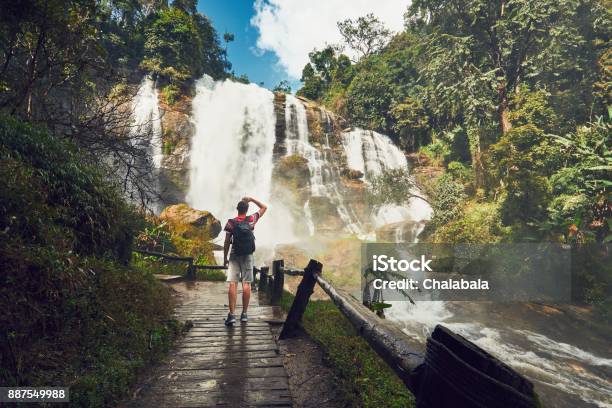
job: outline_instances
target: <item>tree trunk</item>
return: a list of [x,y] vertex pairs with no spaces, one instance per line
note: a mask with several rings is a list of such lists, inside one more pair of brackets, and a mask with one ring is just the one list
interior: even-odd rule
[[512,127],[512,125],[508,117],[508,102],[507,87],[505,81],[501,80],[498,86],[498,118],[500,125],[502,135],[506,134]]

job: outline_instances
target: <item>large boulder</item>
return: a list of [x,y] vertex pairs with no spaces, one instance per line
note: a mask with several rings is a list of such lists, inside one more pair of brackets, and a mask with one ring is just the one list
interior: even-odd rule
[[185,238],[190,239],[196,238],[209,240],[217,237],[222,229],[220,221],[213,216],[210,212],[194,209],[183,203],[166,207],[161,213],[159,218],[171,225],[174,230]]

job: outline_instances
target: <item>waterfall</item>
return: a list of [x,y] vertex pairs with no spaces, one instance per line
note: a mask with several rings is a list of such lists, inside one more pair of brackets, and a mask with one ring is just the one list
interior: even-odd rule
[[[158,99],[158,92],[156,88],[155,83],[151,77],[147,75],[143,79],[140,84],[137,93],[132,101],[132,108],[134,125],[131,130],[132,142],[135,146],[146,150],[152,162],[156,174],[152,175],[148,174],[141,174],[140,176],[151,180],[152,186],[158,193],[159,189],[159,181],[158,176],[163,156],[162,151],[162,130]],[[152,203],[155,211],[159,212],[159,204],[157,198],[148,193],[148,201]],[[137,170],[146,167],[138,163],[132,162],[131,165],[136,167]],[[135,187],[130,185],[129,190],[129,194],[133,196],[137,194],[137,191],[132,191]]]
[[[346,206],[337,186],[337,175],[333,174],[333,167],[328,159],[321,151],[310,144],[306,110],[302,102],[292,95],[286,95],[285,116],[287,135],[286,142],[288,155],[299,154],[307,160],[310,176],[311,197],[326,197],[336,206],[338,214],[349,232],[359,236],[363,236],[363,230]],[[307,212],[304,206],[306,221],[312,223],[309,207]],[[326,144],[325,149],[330,149],[328,137],[326,132]],[[311,232],[312,236],[314,233],[314,223]],[[308,224],[309,230],[312,226]]]
[[149,135],[148,145],[150,150],[150,154],[155,168],[159,169],[161,165],[162,156],[162,133],[161,124],[158,101],[158,92],[155,86],[155,82],[149,76],[145,76],[142,81],[135,97],[132,102],[134,124],[133,135]]
[[406,168],[407,164],[406,158],[399,148],[395,146],[389,137],[373,131],[356,128],[344,134],[343,141],[343,145],[347,158],[347,163],[349,168],[360,171],[364,174],[365,180],[371,179],[371,177],[380,175],[385,170],[391,169]]
[[[381,175],[385,170],[408,168],[407,159],[401,151],[391,140],[388,136],[369,130],[356,128],[343,134],[342,144],[347,158],[347,164],[350,169],[357,170],[363,173],[363,178],[366,183],[374,177]],[[415,242],[418,235],[424,227],[424,222],[431,217],[431,208],[425,201],[413,197],[406,205],[387,204],[380,207],[372,216],[373,225],[377,228],[385,225],[397,223],[396,238],[402,241]],[[411,228],[410,237],[405,237],[404,225],[399,224],[405,220],[416,221],[419,228]]]
[[[268,212],[256,229],[258,247],[264,246],[271,247],[278,243],[285,243],[293,240],[292,218],[286,209],[275,203],[270,203],[273,165],[272,155],[275,139],[275,125],[276,119],[273,106],[273,93],[254,84],[244,84],[231,81],[213,81],[208,75],[196,82],[196,95],[193,101],[193,120],[195,127],[195,133],[192,140],[190,182],[187,200],[190,206],[210,211],[223,222],[236,214],[236,205],[243,196],[252,196],[267,204],[269,208]],[[248,213],[256,211],[252,203]]]

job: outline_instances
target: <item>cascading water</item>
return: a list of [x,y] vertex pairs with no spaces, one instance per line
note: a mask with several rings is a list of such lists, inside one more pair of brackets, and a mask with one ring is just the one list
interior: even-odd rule
[[[332,169],[327,158],[316,148],[310,144],[306,109],[300,100],[291,95],[286,95],[285,110],[285,117],[287,133],[286,143],[288,155],[299,154],[307,160],[310,176],[311,197],[327,197],[336,207],[338,214],[349,232],[359,236],[363,235],[362,229],[349,212],[340,193],[336,182],[337,178],[332,176]],[[309,208],[307,203],[304,208],[309,230],[314,236],[314,226]],[[329,143],[324,149],[329,149]]]
[[[273,163],[272,156],[275,139],[275,117],[272,92],[252,84],[247,85],[231,81],[215,81],[206,75],[196,83],[196,95],[193,101],[193,117],[195,132],[192,142],[191,159],[190,185],[187,197],[188,202],[192,207],[210,211],[223,221],[236,215],[236,203],[244,196],[252,196],[269,205],[269,211],[256,228],[257,245],[272,248],[275,244],[290,242],[294,239],[291,217],[286,209],[275,203],[270,203]],[[254,212],[255,208],[251,205],[250,212]]]
[[[162,131],[160,114],[158,100],[158,92],[156,88],[155,83],[151,77],[147,75],[143,79],[140,84],[137,93],[132,102],[132,107],[134,126],[131,131],[133,138],[135,144],[146,150],[152,162],[156,174],[152,177],[148,174],[140,175],[143,177],[149,177],[154,185],[155,190],[159,191],[159,186],[158,175],[163,156],[162,151]],[[152,204],[155,212],[159,212],[159,204],[156,197],[147,197]],[[138,164],[132,163],[137,168],[142,168]],[[129,194],[135,194],[131,190]]]
[[[355,128],[343,134],[343,146],[346,154],[348,167],[363,173],[364,182],[368,182],[372,178],[380,175],[386,170],[408,168],[406,157],[393,143],[389,137],[370,130]],[[381,206],[372,217],[375,228],[390,224],[397,224],[396,238],[403,241],[416,242],[416,238],[424,226],[425,221],[431,217],[431,208],[425,201],[413,197],[406,206],[390,204]],[[399,224],[405,221],[412,221],[421,227],[415,230],[411,228],[409,236],[405,238],[404,224]]]

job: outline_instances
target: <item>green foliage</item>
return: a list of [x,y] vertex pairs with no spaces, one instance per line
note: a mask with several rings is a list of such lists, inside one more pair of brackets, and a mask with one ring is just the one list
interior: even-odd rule
[[388,92],[390,85],[385,78],[380,76],[375,72],[365,70],[357,73],[347,90],[347,108],[356,124],[368,128],[382,130],[386,130],[389,126],[385,113],[390,110],[392,101],[392,95]]
[[[8,177],[11,168],[20,169],[23,175],[22,184],[13,184],[10,177],[4,178],[2,191],[16,190],[24,194],[23,198],[3,194],[0,198],[0,205],[3,209],[0,221],[4,228],[14,234],[19,234],[23,237],[36,237],[37,242],[44,244],[57,238],[57,234],[67,233],[63,248],[85,254],[98,256],[109,254],[125,261],[129,258],[133,233],[138,226],[134,224],[134,211],[122,200],[118,200],[119,192],[116,187],[107,181],[102,171],[91,164],[83,164],[80,151],[69,142],[58,141],[43,130],[26,124],[11,117],[0,116],[0,147],[2,151],[4,171]],[[47,216],[68,230],[61,232],[49,227],[45,221]],[[28,180],[36,184],[38,191],[26,193]],[[36,208],[43,204],[53,213],[44,213]],[[34,201],[24,199],[32,194],[37,194]],[[32,178],[27,177],[31,171]]]
[[441,139],[437,139],[431,143],[420,148],[419,152],[426,155],[432,163],[434,163],[440,166],[446,161],[450,158],[451,153],[451,149],[448,143]]
[[499,213],[499,204],[490,202],[480,203],[472,201],[465,205],[462,216],[455,216],[451,218],[449,222],[439,225],[435,230],[434,234],[430,237],[430,241],[444,243],[479,243],[486,244],[499,242],[506,239],[510,232],[509,228],[502,225]]
[[[562,167],[550,176],[550,181],[555,198],[551,202],[548,208],[549,222],[543,228],[552,232],[564,234],[565,239],[579,238],[579,240],[594,239],[600,242],[610,237],[610,227],[608,220],[612,215],[610,208],[610,176],[612,172],[612,141],[609,123],[600,118],[596,122],[581,128],[576,132],[563,137],[555,136],[550,136],[556,144],[561,146],[563,151],[568,158]],[[572,226],[579,231],[572,231]]]
[[337,23],[338,28],[340,33],[343,38],[345,44],[359,55],[359,59],[367,57],[381,50],[388,41],[392,31],[387,29],[381,21],[371,13],[367,15],[360,17],[356,20],[348,19]]
[[[406,388],[404,384],[358,333],[331,301],[310,301],[307,306],[303,318],[303,326],[310,336],[321,345],[327,357],[337,373],[337,386],[343,393],[348,406],[373,407],[411,407],[415,406],[414,398]],[[288,310],[293,302],[293,296],[285,291],[280,304],[284,310]]]
[[157,73],[169,80],[175,82],[180,82],[199,77],[205,72],[216,78],[223,77],[227,67],[225,59],[225,51],[220,47],[217,34],[208,18],[187,6],[173,3],[171,7],[160,10],[145,28],[144,58],[141,64],[143,69]]
[[71,386],[71,403],[76,406],[102,407],[116,404],[136,377],[138,369],[160,357],[180,330],[178,323],[171,320],[172,300],[169,292],[154,280],[150,272],[132,268],[126,265],[130,257],[132,238],[140,217],[126,205],[118,192],[97,167],[83,162],[79,150],[69,143],[50,136],[43,130],[2,115],[0,119],[0,181],[0,269],[0,307],[3,311],[0,321],[0,383],[10,386],[43,386],[51,384],[63,384]]
[[314,100],[319,100],[325,96],[334,86],[344,86],[348,84],[352,78],[352,71],[351,63],[347,56],[341,54],[337,56],[333,47],[327,47],[319,51],[315,50],[309,54],[310,62],[303,68],[301,80],[304,84],[302,88],[296,94]]
[[501,140],[491,148],[492,159],[499,178],[503,180],[505,197],[501,209],[503,221],[507,226],[517,222],[527,224],[544,217],[546,213],[546,208],[550,198],[550,185],[545,173],[546,169],[554,168],[554,149],[547,143],[541,130],[532,125],[525,125],[511,129]]
[[161,94],[164,102],[168,104],[168,105],[172,105],[176,102],[178,97],[180,96],[181,90],[179,86],[175,84],[168,84],[161,88]]
[[420,195],[415,193],[416,187],[413,179],[407,169],[400,168],[398,169],[390,169],[386,170],[381,174],[372,178],[368,187],[368,201],[375,206],[380,206],[386,204],[396,204],[400,205],[405,204],[412,198],[417,197],[421,200]]
[[233,81],[245,84],[250,84],[250,80],[246,74],[242,74],[239,76],[235,76],[233,75],[229,78]]
[[448,163],[447,167],[447,171],[452,177],[454,179],[462,183],[467,183],[472,179],[473,175],[471,169],[463,163],[457,161],[453,161]]
[[450,175],[444,174],[437,180],[435,188],[435,195],[432,204],[433,216],[430,223],[435,227],[443,226],[450,221],[459,217],[463,212],[463,205],[465,198],[464,189],[463,185],[453,180]]
[[273,88],[273,92],[277,92],[289,94],[291,93],[291,88],[290,83],[286,80],[282,80]]

